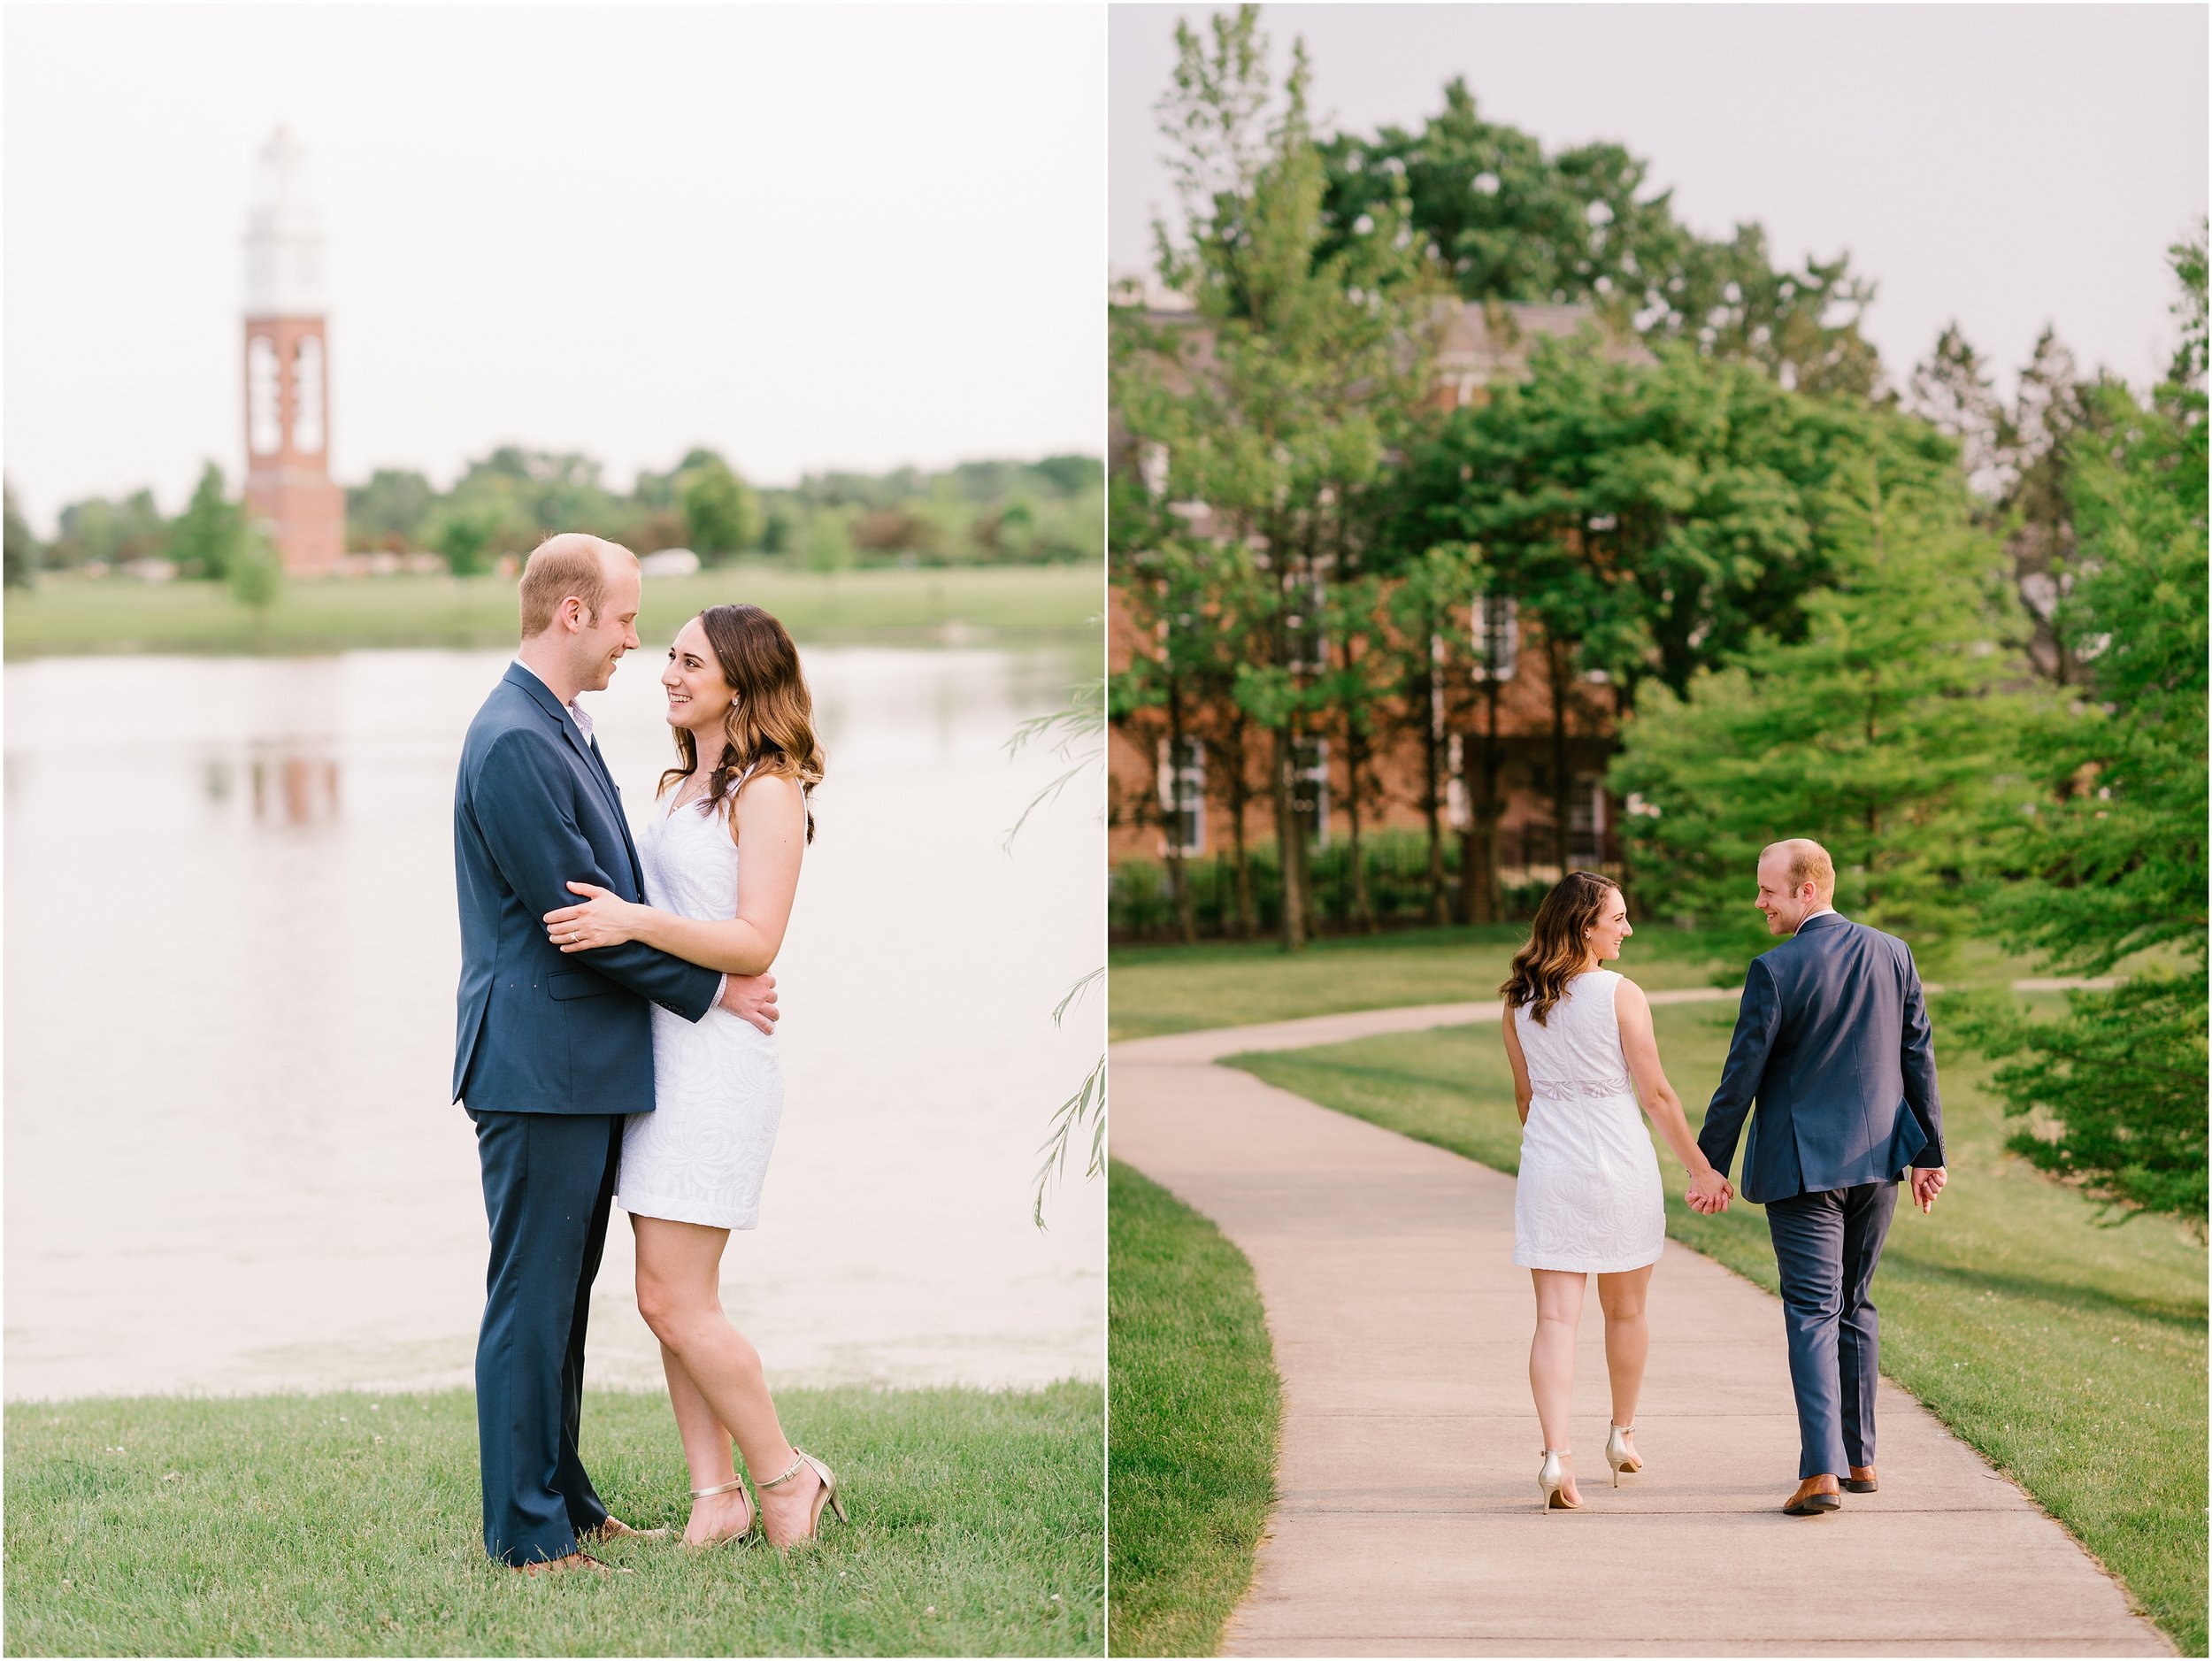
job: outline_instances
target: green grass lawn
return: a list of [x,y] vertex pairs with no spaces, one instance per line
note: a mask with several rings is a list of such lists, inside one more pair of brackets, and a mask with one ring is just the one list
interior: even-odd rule
[[1250,1582],[1255,1551],[1274,1500],[1279,1388],[1257,1290],[1248,1262],[1206,1220],[1125,1165],[1110,1168],[1110,1652],[1117,1655],[1202,1656],[1217,1652],[1224,1626]]
[[[691,1554],[672,1542],[617,1542],[600,1552],[634,1573],[528,1578],[491,1564],[481,1549],[473,1397],[467,1392],[209,1399],[146,1398],[11,1404],[6,1412],[5,1650],[12,1654],[605,1654],[1082,1655],[1102,1649],[1102,1389],[1070,1382],[1036,1392],[792,1390],[779,1398],[787,1432],[830,1463],[849,1491],[850,1526],[826,1520],[823,1546],[782,1557],[764,1549]],[[639,1526],[683,1523],[688,1483],[666,1402],[651,1394],[595,1392],[584,1407],[585,1454],[614,1513]]]
[[[2207,1642],[2207,1261],[2205,1250],[2162,1220],[2100,1227],[2097,1208],[2002,1151],[2008,1126],[1978,1057],[1944,1044],[1938,1029],[1951,1184],[1929,1218],[1901,1203],[1875,1282],[1882,1317],[1884,1371],[2037,1497],[2112,1570],[2185,1654],[2204,1655]],[[1309,1099],[1509,1173],[1517,1170],[1519,1128],[1498,1028],[1486,1026],[1364,1040],[1324,1049],[1241,1057],[1233,1064]],[[1681,1203],[1678,1167],[1663,1149],[1670,1234],[1772,1291],[1775,1266],[1762,1211],[1740,1201],[1718,1218],[1700,1218]],[[1734,1013],[1733,1004],[1655,1010],[1663,1058],[1696,1125],[1720,1075]]]
[[[1514,954],[1528,936],[1525,925],[1425,928],[1316,939],[1298,954],[1286,953],[1276,941],[1113,947],[1110,954],[1110,1026],[1113,1041],[1366,1009],[1494,998]],[[1694,954],[1654,955],[1637,978],[1649,987],[1708,984],[1710,973]]]
[[[1494,999],[1515,953],[1529,936],[1525,924],[1406,930],[1317,939],[1295,955],[1272,942],[1122,946],[1110,951],[1110,1023],[1113,1041],[1373,1008]],[[1701,935],[1647,924],[1631,940],[1617,967],[1650,990],[1714,985],[1719,963]],[[1969,941],[1944,984],[1960,988],[1995,987],[2039,972],[2034,963],[1986,942]]]
[[[288,582],[265,619],[257,619],[217,583],[45,577],[31,590],[9,590],[4,607],[5,656],[135,651],[306,653],[371,647],[505,646],[516,641],[518,625],[514,583],[494,578],[396,577]],[[1102,641],[1102,573],[1091,565],[879,569],[823,575],[742,563],[690,577],[647,579],[638,630],[648,644],[665,644],[686,618],[710,604],[742,601],[775,612],[801,642],[857,640],[926,643],[968,637],[1030,642]]]

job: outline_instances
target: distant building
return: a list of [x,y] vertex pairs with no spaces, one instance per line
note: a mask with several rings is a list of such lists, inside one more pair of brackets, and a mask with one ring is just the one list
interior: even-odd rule
[[[1601,672],[1572,672],[1560,698],[1552,696],[1552,665],[1540,627],[1525,627],[1510,596],[1479,604],[1469,619],[1485,669],[1439,693],[1432,710],[1395,710],[1370,739],[1363,832],[1425,825],[1425,725],[1444,743],[1439,820],[1456,841],[1475,829],[1479,803],[1490,801],[1494,866],[1506,882],[1557,880],[1555,804],[1567,798],[1570,863],[1593,867],[1617,862],[1620,811],[1603,782],[1620,719],[1617,690]],[[1191,709],[1179,754],[1158,710],[1143,710],[1116,724],[1110,736],[1109,863],[1161,858],[1170,851],[1197,857],[1272,839],[1271,748],[1262,733],[1246,731],[1222,709]],[[1537,341],[1600,327],[1607,357],[1633,363],[1652,361],[1640,340],[1606,332],[1588,306],[1448,301],[1430,372],[1432,403],[1442,411],[1487,402],[1496,384],[1525,380]],[[1325,733],[1301,739],[1292,802],[1318,847],[1348,833],[1347,757]],[[1141,278],[1120,278],[1111,290],[1117,304],[1140,306],[1150,324],[1196,327],[1188,301]],[[1116,674],[1153,650],[1118,589],[1109,593],[1109,665]],[[1122,465],[1134,467],[1155,493],[1164,487],[1169,458],[1162,451],[1138,458],[1118,425],[1112,440]],[[1229,534],[1205,503],[1176,504],[1189,535],[1200,541]],[[1211,354],[1203,337],[1186,354],[1180,373],[1202,373]],[[1316,603],[1330,560],[1316,561]],[[1555,719],[1565,715],[1565,742],[1555,739]],[[1555,773],[1563,756],[1568,788],[1562,793]]]
[[324,244],[319,212],[310,197],[303,149],[280,127],[259,152],[256,185],[244,241],[246,271],[243,350],[247,465],[245,493],[248,511],[277,548],[288,574],[333,574],[344,554],[344,495],[328,473],[329,380],[323,281]]

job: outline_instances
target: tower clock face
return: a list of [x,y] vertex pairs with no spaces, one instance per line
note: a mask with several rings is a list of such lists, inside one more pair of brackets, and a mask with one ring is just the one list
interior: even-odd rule
[[[247,351],[247,408],[249,444],[252,453],[261,456],[275,455],[282,449],[283,427],[280,363],[275,345],[267,335],[255,335],[250,338]],[[319,387],[318,422],[319,427]]]

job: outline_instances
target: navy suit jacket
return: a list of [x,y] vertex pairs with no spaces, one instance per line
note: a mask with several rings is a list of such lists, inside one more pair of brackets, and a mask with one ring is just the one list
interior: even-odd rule
[[1808,919],[1791,938],[1750,964],[1725,1068],[1697,1141],[1717,1171],[1728,1172],[1747,1114],[1752,1120],[1740,1184],[1744,1197],[1755,1203],[1897,1179],[1909,1166],[1945,1164],[1932,1031],[1916,966],[1904,942],[1830,911]]
[[634,902],[643,899],[641,871],[616,788],[595,742],[588,744],[549,687],[518,662],[488,696],[468,729],[457,781],[454,827],[462,957],[453,1092],[471,1111],[623,1115],[653,1110],[654,1084],[649,1000],[695,1022],[712,1006],[722,976],[635,942],[565,956],[549,942],[543,915],[580,900],[565,887],[569,880],[593,882]]

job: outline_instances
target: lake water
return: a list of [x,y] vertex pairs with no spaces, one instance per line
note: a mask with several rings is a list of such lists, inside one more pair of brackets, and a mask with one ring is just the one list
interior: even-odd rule
[[[504,652],[370,651],[314,658],[74,657],[5,666],[5,1393],[12,1399],[119,1393],[466,1384],[482,1296],[486,1231],[472,1125],[449,1097],[458,950],[449,839],[453,775],[465,725],[509,660]],[[779,978],[787,1106],[757,1232],[731,1236],[724,1303],[780,1382],[1025,1385],[1103,1373],[1103,1195],[1074,1158],[1039,1231],[1030,1222],[1032,1177],[1048,1116],[1101,1053],[1103,1001],[1094,993],[1056,1030],[1049,1014],[1064,988],[1103,960],[1102,781],[1072,788],[1002,850],[1002,836],[1060,762],[1002,748],[1018,720],[1056,706],[1084,665],[1064,653],[830,648],[804,652],[830,764]],[[672,753],[656,678],[663,648],[651,642],[587,703],[635,822]],[[590,1381],[658,1388],[657,1351],[634,1310],[629,1228],[618,1211],[594,1303]]]

